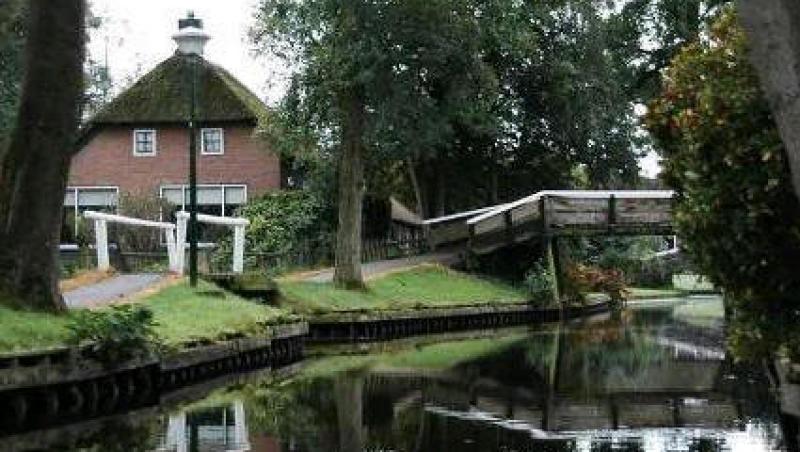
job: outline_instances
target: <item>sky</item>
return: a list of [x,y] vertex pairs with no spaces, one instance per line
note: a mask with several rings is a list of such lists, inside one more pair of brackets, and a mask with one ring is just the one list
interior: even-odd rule
[[[253,19],[258,0],[89,0],[94,14],[104,19],[104,24],[90,34],[89,51],[90,57],[100,62],[106,62],[117,88],[123,88],[174,53],[175,45],[171,37],[177,30],[177,20],[186,16],[187,11],[192,10],[204,23],[204,29],[212,36],[205,49],[205,58],[224,67],[270,105],[275,105],[285,92],[289,72],[281,62],[255,56],[246,35]],[[640,160],[641,173],[651,178],[660,171],[657,155],[652,153]]]
[[175,44],[171,37],[177,30],[177,20],[186,16],[187,11],[192,10],[204,23],[204,29],[212,36],[205,49],[205,58],[226,68],[254,92],[270,104],[274,104],[281,96],[285,89],[287,73],[279,63],[256,57],[251,53],[252,45],[248,42],[247,33],[254,16],[257,0],[89,0],[93,13],[105,20],[103,26],[91,32],[89,46],[89,56],[102,63],[106,60],[113,79],[118,87],[124,87],[175,52]]

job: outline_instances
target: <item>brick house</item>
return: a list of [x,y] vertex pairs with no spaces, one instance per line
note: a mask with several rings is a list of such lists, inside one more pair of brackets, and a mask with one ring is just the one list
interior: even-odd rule
[[227,71],[203,58],[203,46],[209,38],[203,31],[201,21],[191,16],[179,21],[179,32],[172,37],[178,44],[176,54],[161,63],[101,109],[86,125],[82,139],[82,148],[73,158],[65,199],[65,224],[62,242],[73,242],[78,231],[78,217],[84,209],[115,211],[122,193],[163,197],[179,210],[188,204],[188,156],[189,142],[188,121],[192,96],[192,76],[195,82],[195,118],[197,130],[198,205],[200,212],[226,216],[249,199],[281,186],[280,158],[254,136],[255,127],[268,111],[262,101]]

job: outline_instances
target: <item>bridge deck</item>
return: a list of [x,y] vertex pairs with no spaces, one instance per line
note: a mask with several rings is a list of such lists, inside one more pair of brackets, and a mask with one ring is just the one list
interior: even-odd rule
[[428,228],[431,245],[435,247],[450,243],[467,241],[472,251],[479,254],[484,254],[510,244],[524,242],[535,238],[574,235],[669,235],[673,233],[671,217],[673,191],[543,191],[513,202],[425,221]]

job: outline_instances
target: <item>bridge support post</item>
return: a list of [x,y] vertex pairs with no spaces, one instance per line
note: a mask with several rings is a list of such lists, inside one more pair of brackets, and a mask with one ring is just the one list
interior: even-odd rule
[[541,231],[542,243],[547,263],[548,271],[551,276],[551,283],[553,300],[561,306],[562,275],[560,249],[558,238],[552,234],[550,226],[550,219],[548,213],[547,197],[543,195],[539,201],[539,214],[541,221]]
[[544,238],[544,244],[548,269],[551,276],[551,283],[553,299],[555,302],[561,304],[561,293],[563,282],[560,253],[559,239],[548,234]]

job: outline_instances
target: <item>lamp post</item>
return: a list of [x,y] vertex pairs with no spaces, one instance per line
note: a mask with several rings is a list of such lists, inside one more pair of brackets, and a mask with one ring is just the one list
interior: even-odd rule
[[189,265],[190,285],[196,288],[198,275],[197,261],[198,245],[197,214],[197,133],[196,114],[197,92],[197,65],[202,56],[205,43],[209,40],[209,36],[203,30],[202,20],[195,17],[193,12],[189,11],[186,18],[178,21],[179,32],[172,37],[178,45],[178,52],[190,61],[190,91],[188,124],[189,142],[189,219],[187,231],[187,236],[189,243]]
[[197,213],[197,136],[195,112],[196,109],[197,61],[198,56],[191,55],[191,81],[189,133],[189,215],[188,229],[189,249],[189,265],[190,287],[196,287],[198,278],[197,257],[198,248]]

